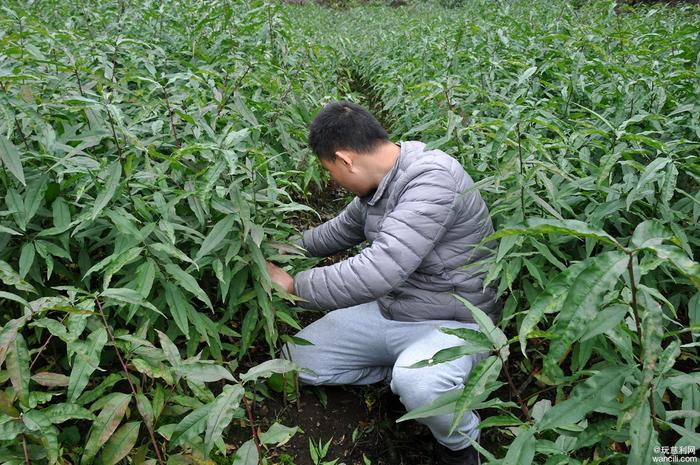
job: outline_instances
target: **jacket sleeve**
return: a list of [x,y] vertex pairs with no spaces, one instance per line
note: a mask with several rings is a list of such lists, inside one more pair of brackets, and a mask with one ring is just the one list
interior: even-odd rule
[[385,218],[373,243],[353,257],[329,266],[312,268],[296,275],[294,279],[294,293],[307,300],[303,307],[329,310],[347,307],[376,300],[401,284],[417,269],[425,257],[441,239],[454,220],[456,214],[457,184],[451,174],[445,168],[429,166],[420,170],[412,176],[400,195],[395,207]]
[[307,250],[309,256],[324,257],[347,249],[364,241],[365,208],[357,196],[338,216],[314,228],[304,231],[302,237],[296,244]]

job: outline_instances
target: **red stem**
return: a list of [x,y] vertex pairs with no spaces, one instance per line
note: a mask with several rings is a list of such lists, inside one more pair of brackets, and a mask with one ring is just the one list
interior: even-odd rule
[[262,452],[259,439],[257,432],[255,428],[253,414],[250,404],[244,395],[242,399],[247,412],[251,430],[252,437],[256,447],[258,454],[258,464],[261,465],[262,463]]
[[[124,361],[118,348],[114,337],[109,327],[99,299],[95,298],[103,323],[111,341],[126,377],[128,383],[134,396],[136,396],[137,392],[132,382],[131,381],[129,369]],[[159,446],[155,438],[152,428],[147,428],[156,454],[159,465],[165,465],[161,456]]]

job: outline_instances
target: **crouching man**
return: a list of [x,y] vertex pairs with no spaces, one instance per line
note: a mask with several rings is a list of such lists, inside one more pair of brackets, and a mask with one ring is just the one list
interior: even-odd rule
[[[494,231],[488,209],[469,176],[457,160],[439,150],[426,150],[425,144],[417,141],[392,142],[378,121],[365,108],[349,102],[334,102],[322,109],[310,126],[309,144],[323,166],[339,185],[355,194],[355,198],[338,216],[313,229],[305,231],[299,243],[312,256],[328,256],[366,241],[370,244],[358,254],[336,264],[306,270],[293,277],[277,266],[268,263],[268,270],[273,281],[307,301],[302,307],[333,310],[297,334],[314,345],[290,345],[283,350],[296,364],[314,373],[300,373],[301,382],[314,385],[369,384],[391,379],[391,389],[408,410],[430,403],[445,392],[463,387],[472,369],[487,353],[469,355],[453,361],[422,368],[409,368],[413,363],[431,358],[438,350],[463,344],[461,339],[441,332],[439,327],[480,329],[469,312],[452,294],[458,294],[483,310],[496,322],[500,315],[493,287],[482,288],[486,272],[482,265],[467,266],[486,258],[493,250],[493,244],[479,246],[480,242]],[[421,419],[429,428],[439,444],[438,464],[479,464],[478,454],[467,437],[478,440],[479,416],[469,410],[453,433],[448,435],[452,419],[451,414]]]

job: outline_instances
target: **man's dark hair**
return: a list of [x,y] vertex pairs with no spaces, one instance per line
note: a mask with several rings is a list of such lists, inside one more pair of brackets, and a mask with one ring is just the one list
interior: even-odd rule
[[308,141],[311,148],[318,157],[331,161],[335,160],[336,156],[335,152],[340,149],[351,150],[360,153],[369,153],[379,144],[390,139],[385,130],[373,115],[363,107],[354,103],[346,101],[328,103],[317,115],[311,124]]

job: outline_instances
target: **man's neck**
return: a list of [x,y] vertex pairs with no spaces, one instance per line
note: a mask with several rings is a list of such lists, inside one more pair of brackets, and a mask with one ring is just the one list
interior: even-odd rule
[[377,149],[373,156],[366,158],[372,165],[368,171],[371,175],[374,183],[378,186],[382,180],[391,170],[395,164],[400,152],[400,147],[396,144],[392,142],[386,142],[377,148]]

